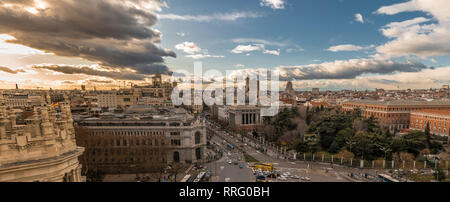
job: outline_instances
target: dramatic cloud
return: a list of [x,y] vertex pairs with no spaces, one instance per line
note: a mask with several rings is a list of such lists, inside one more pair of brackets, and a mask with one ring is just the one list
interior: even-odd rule
[[269,7],[273,9],[283,9],[285,8],[285,4],[284,0],[261,0],[260,5],[262,7]]
[[424,58],[432,56],[443,56],[450,55],[450,14],[449,10],[450,6],[450,1],[446,0],[410,0],[410,1],[389,6],[382,7],[375,12],[379,14],[393,15],[404,12],[422,11],[428,14],[431,18],[419,17],[401,22],[390,23],[380,30],[386,37],[393,38],[393,40],[381,46],[377,47],[378,52],[388,57],[412,56],[412,55]]
[[362,23],[363,25],[365,23],[364,19],[362,15],[363,14],[358,13],[356,14],[355,15],[355,21],[358,22]]
[[114,82],[111,80],[101,80],[91,79],[86,82],[88,83],[95,83],[106,84],[110,84]]
[[12,74],[23,73],[26,71],[19,69],[21,70],[13,70],[7,67],[1,66],[0,67],[0,71]]
[[362,47],[364,46],[360,46],[349,44],[345,44],[341,45],[333,46],[327,49],[327,50],[332,52],[349,51],[356,51],[367,50],[375,47],[374,45],[368,46]]
[[365,74],[389,74],[397,72],[417,72],[427,68],[424,64],[418,63],[400,63],[389,60],[354,59],[352,60],[341,60],[319,64],[314,64],[302,66],[282,66],[277,68],[282,79],[289,80],[297,79],[300,80],[331,79],[352,79]]
[[200,52],[202,49],[197,45],[193,42],[184,42],[180,44],[178,44],[174,47],[178,50],[181,50],[185,52],[186,53],[190,54],[194,54]]
[[19,44],[59,56],[82,58],[105,66],[122,70],[130,68],[145,74],[156,72],[168,72],[168,68],[164,64],[164,57],[176,57],[175,53],[169,50],[160,48],[161,32],[151,28],[157,21],[157,17],[153,12],[167,6],[161,0],[98,0],[94,1],[86,0],[41,0],[37,1],[27,0],[14,1],[10,0],[0,0],[0,33],[7,34],[15,38],[5,42]]
[[187,21],[202,22],[223,21],[236,21],[241,19],[252,18],[258,18],[263,17],[263,15],[258,13],[252,12],[233,12],[229,13],[217,13],[210,15],[188,15],[166,14],[161,14],[157,16],[161,19],[174,20]]
[[77,66],[61,65],[35,65],[31,68],[38,69],[44,69],[53,71],[65,74],[80,74],[92,76],[106,77],[109,78],[121,80],[142,80],[146,78],[146,76],[142,74],[133,73],[128,71],[124,72],[111,71],[94,69],[94,68],[86,66],[82,66],[78,67]]

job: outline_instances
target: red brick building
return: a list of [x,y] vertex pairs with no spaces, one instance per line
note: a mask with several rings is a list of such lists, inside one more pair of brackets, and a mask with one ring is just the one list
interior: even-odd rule
[[426,110],[422,110],[411,112],[410,124],[410,128],[412,129],[424,131],[427,125],[428,123],[429,125],[431,134],[443,136],[448,136],[449,134],[450,120],[450,111],[449,109],[445,110],[441,110],[425,109]]
[[412,111],[417,111],[426,109],[443,110],[450,110],[450,100],[421,101],[401,100],[387,101],[365,100],[357,100],[344,103],[342,107],[344,111],[351,111],[358,108],[362,110],[363,116],[367,118],[373,117],[379,122],[381,126],[387,127],[392,132],[399,131],[410,127],[410,115]]

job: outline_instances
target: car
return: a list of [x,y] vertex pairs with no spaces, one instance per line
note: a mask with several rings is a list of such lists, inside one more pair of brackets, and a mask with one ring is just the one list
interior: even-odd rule
[[265,182],[266,181],[266,177],[263,175],[259,175],[256,177],[256,181],[259,182]]
[[287,181],[287,178],[283,176],[282,176],[278,179],[282,181]]
[[290,177],[293,179],[299,179],[301,178],[297,175],[294,175]]
[[307,177],[301,177],[301,180],[306,181],[311,181],[311,178]]
[[228,161],[228,164],[232,164],[232,161]]
[[240,164],[239,167],[241,169],[243,169],[244,165],[243,167],[243,164]]

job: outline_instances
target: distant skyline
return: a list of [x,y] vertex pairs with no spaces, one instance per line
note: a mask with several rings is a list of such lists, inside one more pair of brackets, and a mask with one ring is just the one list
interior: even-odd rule
[[315,88],[326,90],[360,90],[380,88],[389,89],[420,89],[437,88],[450,83],[450,0],[382,0],[372,1],[350,0],[131,0],[0,0],[0,88],[15,88],[15,83],[24,88],[38,87],[60,89],[84,85],[103,87],[116,87],[125,80],[134,83],[146,82],[153,73],[167,73],[179,70],[193,71],[194,61],[202,61],[204,70],[215,69],[220,71],[265,68],[279,71],[285,81],[292,81],[295,89],[304,90]]

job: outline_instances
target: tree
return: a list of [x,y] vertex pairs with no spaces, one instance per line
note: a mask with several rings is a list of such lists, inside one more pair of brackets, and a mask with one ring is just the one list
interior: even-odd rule
[[446,175],[444,171],[440,168],[438,168],[436,172],[436,180],[441,182],[445,182],[446,180]]
[[355,155],[353,153],[346,150],[341,150],[337,155],[336,153],[336,157],[339,158],[350,159],[354,158]]
[[[354,135],[354,131],[350,128],[346,128],[346,129],[341,130],[337,133],[336,138],[336,142],[339,147],[339,148],[343,148],[343,147],[347,146],[347,140],[351,139]],[[350,149],[350,150],[352,149],[348,148],[346,149]],[[352,146],[351,144],[350,148]]]
[[307,142],[301,141],[299,141],[295,144],[294,149],[297,151],[295,152],[303,153],[307,153],[309,151],[309,147]]
[[169,173],[172,177],[173,175],[174,182],[177,182],[177,176],[183,172],[181,171],[184,171],[186,167],[186,164],[178,163],[172,163],[170,166]]

